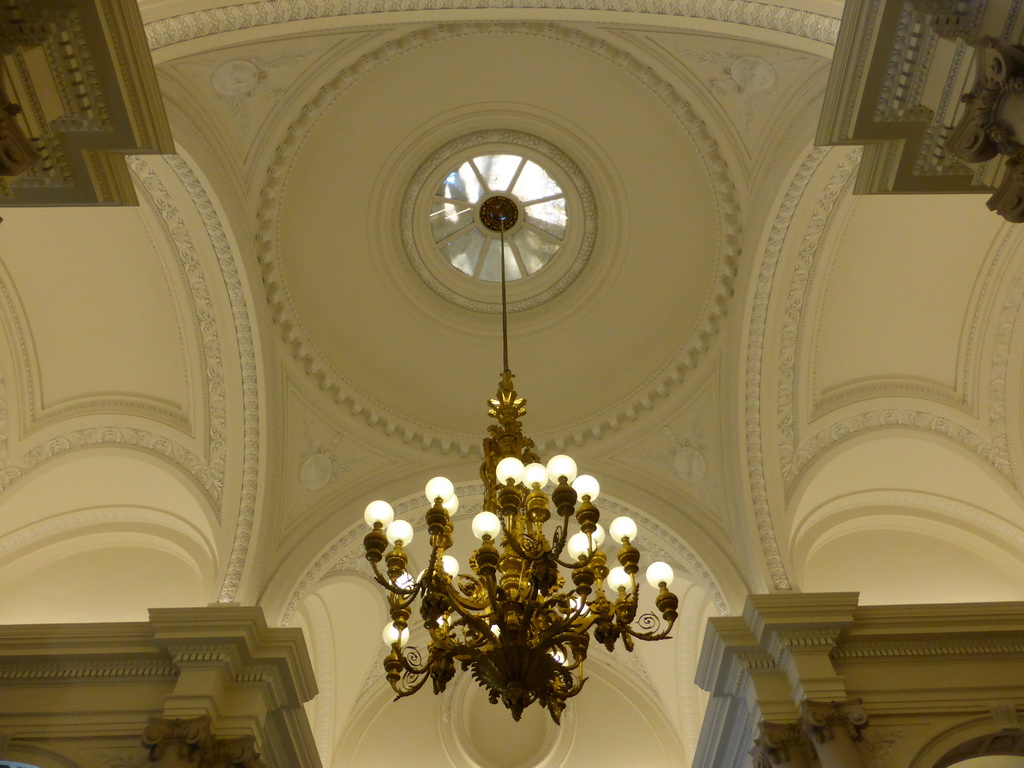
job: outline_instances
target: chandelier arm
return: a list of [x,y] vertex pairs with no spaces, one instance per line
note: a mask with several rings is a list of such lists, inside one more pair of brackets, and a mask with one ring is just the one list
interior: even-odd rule
[[641,628],[650,627],[647,631],[636,632],[630,624],[624,624],[620,627],[623,633],[640,640],[649,641],[654,641],[668,638],[671,631],[675,623],[675,618],[667,620],[667,626],[662,627],[662,619],[658,617],[653,613],[647,612],[636,619],[637,623]]
[[[465,603],[453,590],[449,589],[448,594],[449,602],[451,606],[466,622],[470,624],[479,631],[483,632],[490,633],[490,624],[485,620],[494,617],[494,611],[487,611],[481,615],[476,612],[479,608],[470,604]],[[489,600],[489,604],[493,606],[495,604],[493,600]]]
[[540,553],[536,555],[531,554],[521,547],[517,536],[511,535],[502,519],[502,530],[506,537],[501,544],[510,546],[516,554],[525,560],[532,562],[538,562],[543,559],[547,551],[542,549]]
[[413,587],[407,589],[399,587],[391,582],[379,569],[377,563],[370,561],[371,566],[374,573],[374,580],[386,589],[396,595],[404,597],[410,597],[410,605],[419,590],[419,582],[415,582]]

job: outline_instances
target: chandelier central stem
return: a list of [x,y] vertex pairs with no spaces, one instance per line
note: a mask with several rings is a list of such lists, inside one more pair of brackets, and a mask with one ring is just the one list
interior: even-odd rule
[[501,222],[500,237],[501,288],[502,306],[502,327],[503,349],[503,371],[509,371],[508,353],[507,308],[506,268],[505,263],[504,233],[506,228],[507,217],[503,214],[500,218]]

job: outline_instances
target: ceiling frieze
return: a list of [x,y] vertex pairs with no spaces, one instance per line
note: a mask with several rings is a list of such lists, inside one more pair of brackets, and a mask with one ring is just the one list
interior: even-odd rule
[[[186,189],[202,220],[218,263],[225,291],[230,304],[237,349],[243,417],[240,494],[237,503],[237,517],[231,551],[219,598],[219,602],[231,602],[236,595],[249,548],[255,513],[260,452],[259,435],[259,385],[253,334],[242,276],[220,218],[203,184],[187,162],[178,155],[163,158]],[[219,439],[227,440],[226,429]]]
[[718,22],[782,33],[833,46],[838,35],[839,19],[803,10],[742,0],[588,0],[582,3],[572,0],[448,0],[424,3],[414,0],[288,0],[264,0],[195,11],[149,22],[144,27],[152,51],[177,44],[215,35],[292,22],[413,11],[444,11],[493,9],[510,10],[515,9],[617,12]]
[[[202,342],[193,346],[201,359],[196,371],[203,383],[204,401],[199,411],[208,428],[204,439],[209,469],[217,484],[215,496],[219,503],[222,497],[225,464],[227,423],[225,402],[223,353],[217,324],[210,321],[216,317],[205,275],[187,225],[170,193],[148,161],[143,156],[128,156],[127,163],[136,184],[138,194],[150,207],[177,259],[178,275],[187,287],[190,300],[191,320]],[[220,508],[216,513],[220,520]]]
[[568,444],[582,445],[633,420],[666,398],[703,356],[728,309],[741,248],[742,225],[729,168],[707,126],[682,97],[649,66],[602,40],[577,30],[549,24],[525,23],[495,23],[487,24],[448,24],[421,28],[397,40],[393,40],[335,75],[302,110],[279,146],[268,169],[258,216],[257,255],[262,264],[267,300],[290,355],[338,404],[366,423],[429,450],[447,453],[454,446],[462,456],[479,454],[478,436],[444,431],[407,418],[361,391],[328,361],[301,324],[283,284],[280,262],[278,228],[288,175],[308,135],[337,97],[369,72],[400,55],[447,38],[488,33],[511,33],[538,36],[575,46],[613,62],[653,92],[693,140],[714,191],[718,220],[717,262],[713,282],[695,326],[673,355],[629,398],[585,421],[550,434],[534,436],[541,450],[562,449]]
[[780,552],[773,524],[766,485],[763,447],[761,402],[762,398],[761,382],[765,335],[770,297],[780,254],[797,208],[807,187],[821,163],[831,153],[828,148],[815,147],[810,150],[793,178],[777,211],[767,243],[760,260],[749,322],[745,377],[745,433],[750,492],[759,537],[767,568],[776,590],[792,590]]

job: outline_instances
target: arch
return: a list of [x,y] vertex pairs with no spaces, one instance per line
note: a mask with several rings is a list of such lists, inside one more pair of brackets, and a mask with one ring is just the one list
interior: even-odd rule
[[977,758],[1004,756],[1024,756],[1024,731],[1019,727],[999,727],[992,717],[980,717],[960,722],[933,736],[918,752],[910,763],[909,768],[966,768],[1017,768],[997,763],[993,765],[985,762],[977,762]]

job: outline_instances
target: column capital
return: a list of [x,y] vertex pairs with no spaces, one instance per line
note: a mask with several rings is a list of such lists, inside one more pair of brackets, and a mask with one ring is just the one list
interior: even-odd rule
[[759,726],[759,735],[754,741],[755,746],[751,752],[754,768],[774,768],[781,765],[798,767],[806,765],[809,751],[809,743],[805,733],[800,724],[771,722],[762,721]]
[[843,701],[818,701],[806,699],[801,703],[802,725],[809,738],[816,744],[822,744],[835,738],[837,729],[847,734],[852,741],[861,740],[861,732],[868,724],[868,716],[861,699],[857,698]]
[[180,764],[196,764],[204,768],[267,768],[255,746],[255,740],[251,735],[232,738],[217,738],[212,732],[210,718],[205,716],[191,719],[173,719],[154,717],[142,734],[142,744],[149,752],[148,761],[168,766],[176,766]]

